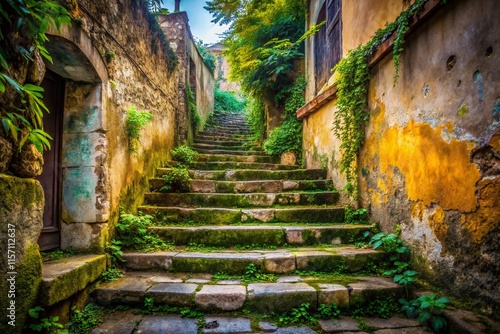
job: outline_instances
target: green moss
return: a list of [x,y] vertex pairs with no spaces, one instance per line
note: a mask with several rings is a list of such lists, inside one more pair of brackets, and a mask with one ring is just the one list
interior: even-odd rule
[[2,296],[0,299],[0,306],[2,310],[2,321],[0,325],[0,332],[5,333],[21,333],[23,326],[27,319],[28,310],[35,305],[38,294],[41,281],[42,261],[38,245],[32,244],[27,247],[20,262],[16,264],[15,287],[15,307],[16,311],[15,328],[7,324],[7,309],[9,306],[10,299],[6,298],[8,296],[9,288],[8,283],[4,277],[0,282],[0,292]]
[[207,258],[198,258],[194,259],[192,258],[174,257],[172,260],[172,270],[177,272],[204,273],[211,273],[213,274],[221,272],[232,274],[244,274],[246,267],[252,263],[256,265],[259,271],[262,271],[262,265],[261,261],[240,258],[236,258],[229,261],[222,259],[205,257]]
[[215,187],[216,185],[216,192],[221,193],[231,193],[236,191],[234,191],[236,183],[237,182],[216,182]]
[[457,112],[457,116],[460,118],[467,116],[468,112],[468,105],[464,103],[459,108]]
[[42,188],[38,186],[39,182],[33,179],[23,179],[3,174],[0,174],[0,194],[2,194],[2,202],[5,207],[10,208],[17,205],[27,209],[33,209],[35,206],[44,201],[44,196]]

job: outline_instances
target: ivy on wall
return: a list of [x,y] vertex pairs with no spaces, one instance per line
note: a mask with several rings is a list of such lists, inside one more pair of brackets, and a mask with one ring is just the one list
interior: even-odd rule
[[340,163],[340,171],[345,175],[347,183],[344,189],[351,197],[358,197],[358,185],[357,178],[358,172],[356,164],[357,156],[360,148],[363,143],[365,134],[365,128],[370,116],[367,106],[367,96],[370,78],[369,59],[383,42],[394,33],[396,34],[393,49],[393,60],[395,68],[394,83],[396,85],[399,75],[400,56],[403,50],[404,36],[408,30],[410,18],[419,13],[427,0],[417,0],[409,8],[401,13],[395,20],[376,32],[369,42],[350,51],[333,69],[337,74],[335,82],[337,89],[337,110],[334,115],[333,130],[335,135],[341,142],[340,148],[342,152]]

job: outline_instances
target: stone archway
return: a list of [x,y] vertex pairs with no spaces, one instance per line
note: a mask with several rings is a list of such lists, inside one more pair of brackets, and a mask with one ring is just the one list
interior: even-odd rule
[[105,89],[108,79],[107,69],[99,53],[92,43],[90,38],[81,28],[63,26],[60,31],[49,31],[49,41],[45,45],[53,59],[53,64],[47,63],[47,68],[64,79],[65,90],[62,125],[62,133],[60,153],[60,176],[59,180],[61,189],[59,198],[60,218],[61,248],[71,248],[81,250],[88,250],[100,248],[96,240],[100,240],[101,234],[105,229],[109,215],[109,189],[107,159],[107,138],[105,120]]

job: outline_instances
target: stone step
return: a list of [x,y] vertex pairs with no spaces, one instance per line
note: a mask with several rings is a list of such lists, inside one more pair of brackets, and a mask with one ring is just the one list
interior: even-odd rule
[[385,253],[369,248],[364,249],[351,246],[332,246],[319,248],[309,247],[302,247],[285,249],[240,251],[230,250],[203,252],[192,252],[180,250],[167,252],[139,253],[124,253],[123,258],[127,261],[122,264],[127,270],[166,270],[176,272],[205,273],[213,274],[223,272],[229,274],[241,275],[245,273],[247,267],[253,263],[260,272],[276,274],[290,274],[297,270],[304,271],[354,273],[363,270],[370,262],[384,259]]
[[[192,179],[201,180],[233,181],[252,181],[275,180],[319,180],[326,179],[326,170],[322,169],[307,169],[285,170],[266,170],[244,169],[242,170],[210,171],[211,170],[189,170],[189,174]],[[170,172],[171,168],[157,168],[157,176],[160,177]]]
[[210,161],[214,162],[227,161],[241,162],[252,163],[275,163],[275,164],[280,162],[280,157],[271,156],[249,155],[244,156],[240,155],[233,155],[217,154],[213,155],[205,154],[198,154],[195,159],[195,161]]
[[249,150],[237,150],[215,149],[204,149],[198,148],[195,150],[199,153],[206,154],[217,154],[238,155],[253,155],[268,156],[266,155],[268,154],[261,150],[247,149]]
[[144,205],[163,206],[190,207],[209,207],[230,208],[271,207],[275,206],[318,205],[332,205],[337,203],[339,199],[339,192],[289,192],[287,193],[247,193],[241,194],[219,193],[145,193]]
[[[269,170],[295,170],[300,166],[294,165],[284,165],[271,163],[251,162],[224,161],[195,161],[190,164],[190,168],[200,170],[216,170],[239,169]],[[177,166],[178,163],[174,161],[168,161],[167,163],[171,166]]]
[[198,136],[198,137],[194,139],[194,143],[197,144],[219,145],[224,146],[242,146],[244,145],[249,142],[245,139],[240,139],[240,140],[232,138],[227,139],[227,138],[200,136]]
[[372,329],[374,334],[430,334],[429,330],[421,326],[416,319],[408,319],[398,316],[387,319],[373,318],[363,318],[363,326],[355,318],[343,316],[337,319],[319,320],[317,326],[301,324],[277,325],[268,321],[256,321],[244,314],[236,315],[205,314],[202,320],[183,317],[179,315],[143,315],[139,309],[131,309],[126,311],[116,311],[107,317],[104,322],[91,332],[91,334],[130,334],[134,333],[161,334],[167,333],[180,334],[258,334],[266,333],[283,334],[351,333],[365,334],[365,330],[367,326]]
[[334,207],[330,208],[310,206],[311,207],[277,208],[235,209],[223,208],[209,208],[211,207],[197,208],[163,207],[153,206],[141,206],[137,209],[146,214],[161,214],[171,223],[183,223],[191,221],[206,225],[224,225],[229,224],[270,222],[277,223],[324,223],[339,224],[344,221],[344,209]]
[[329,305],[334,301],[340,309],[357,308],[363,301],[379,299],[389,296],[396,298],[404,296],[403,287],[392,282],[392,278],[374,277],[345,277],[341,280],[330,279],[322,282],[312,277],[290,276],[280,277],[276,283],[247,283],[242,279],[235,278],[230,280],[217,281],[210,275],[190,275],[182,273],[140,272],[132,272],[114,282],[104,283],[98,286],[94,292],[97,302],[102,305],[114,305],[118,304],[139,305],[143,304],[146,297],[153,298],[154,304],[196,308],[206,312],[239,311],[246,308],[258,313],[285,312],[304,303],[309,303],[312,310],[316,310],[321,304]]
[[[255,192],[264,193],[273,193],[293,191],[316,191],[333,190],[333,182],[330,180],[314,180],[292,181],[273,180],[255,181],[223,181],[201,180],[190,180],[190,186],[191,192],[200,193],[251,193]],[[165,180],[162,178],[153,178],[149,180],[151,191],[159,191],[165,184]]]
[[219,144],[195,144],[191,146],[192,149],[196,151],[201,150],[219,150],[240,151],[258,151],[262,152],[263,150],[260,148],[253,146],[246,146],[241,144],[239,145],[234,146],[226,145],[219,145],[223,143],[226,144],[226,142],[213,142],[216,143],[221,143]]
[[250,135],[240,134],[212,134],[210,133],[206,134],[202,132],[197,135],[195,139],[198,140],[220,141],[241,141],[246,142],[252,139]]
[[319,226],[294,226],[250,225],[236,226],[227,225],[223,226],[192,226],[180,227],[176,226],[154,227],[149,228],[168,242],[178,245],[200,244],[201,245],[226,247],[260,245],[263,246],[304,245],[327,244],[347,244],[359,237],[366,231],[372,230],[375,226],[373,225],[341,225]]

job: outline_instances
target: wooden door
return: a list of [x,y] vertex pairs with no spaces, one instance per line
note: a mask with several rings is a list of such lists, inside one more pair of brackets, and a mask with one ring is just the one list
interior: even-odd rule
[[47,70],[46,75],[41,85],[44,89],[43,100],[51,113],[45,113],[43,121],[45,131],[50,134],[53,139],[51,143],[51,149],[44,152],[44,166],[42,174],[38,178],[43,188],[45,196],[45,202],[42,232],[38,241],[41,250],[48,250],[60,247],[60,214],[61,182],[61,164],[60,159],[62,128],[62,123],[64,104],[64,79],[54,73]]

